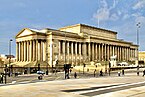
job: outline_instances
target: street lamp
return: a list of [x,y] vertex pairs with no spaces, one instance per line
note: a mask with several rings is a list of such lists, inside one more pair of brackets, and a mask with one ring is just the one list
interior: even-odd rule
[[[9,67],[10,67],[10,64],[11,64],[11,42],[13,41],[12,39],[9,40],[9,56],[8,57],[9,57]],[[7,72],[8,72],[8,68],[7,68],[7,65],[5,65],[5,84],[7,83]],[[10,71],[10,68],[9,68],[9,71]],[[12,71],[12,70],[11,71]],[[10,72],[9,72],[10,73]]]
[[66,42],[67,44],[66,39],[66,31],[64,32],[65,38],[65,45],[64,58],[64,73],[65,79],[68,78],[69,78],[69,68],[67,63],[66,65],[66,59],[67,47]]
[[[137,41],[138,49],[139,51],[139,34],[140,22],[139,22],[136,24],[137,28]],[[137,70],[137,75],[139,75],[139,66],[138,55],[138,50],[137,52],[137,66],[138,64],[137,68],[138,72]]]
[[12,70],[12,66],[10,65],[11,63],[11,56],[12,58],[11,53],[11,42],[14,40],[10,39],[9,44],[9,57],[10,55],[9,60],[9,66],[10,72],[8,73],[12,73],[13,71]]
[[65,49],[64,56],[65,60],[64,64],[66,64],[66,53],[67,49],[66,40],[66,31],[65,33]]
[[137,45],[139,45],[139,34],[140,22],[139,22],[136,24],[137,28]]

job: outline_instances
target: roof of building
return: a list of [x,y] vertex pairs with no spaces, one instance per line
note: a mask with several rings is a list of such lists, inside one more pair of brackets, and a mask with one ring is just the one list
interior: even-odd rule
[[112,33],[117,34],[117,32],[105,29],[96,27],[94,26],[92,26],[84,24],[77,24],[68,26],[66,26],[58,29],[72,28],[70,27],[81,26],[92,28],[94,29],[107,31]]

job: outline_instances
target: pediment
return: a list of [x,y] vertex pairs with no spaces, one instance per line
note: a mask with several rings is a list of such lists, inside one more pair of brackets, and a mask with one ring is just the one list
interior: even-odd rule
[[27,28],[25,28],[19,32],[16,36],[16,38],[19,37],[26,36],[34,34],[36,34],[36,33]]

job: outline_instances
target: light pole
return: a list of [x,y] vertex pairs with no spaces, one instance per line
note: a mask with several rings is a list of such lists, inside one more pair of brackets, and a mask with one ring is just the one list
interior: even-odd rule
[[66,45],[67,47],[66,42],[66,32],[64,32],[65,42],[64,49],[64,53],[63,51],[64,55],[64,75],[65,79],[67,79],[67,75],[68,71],[67,71],[66,58]]
[[137,74],[138,76],[139,74],[139,62],[138,57],[139,45],[139,34],[140,22],[139,22],[136,24],[137,28],[137,43],[138,47],[137,56],[137,71],[138,69]]
[[[14,40],[10,39],[9,42],[9,57],[8,55],[9,59],[9,74],[10,72],[11,71],[13,70],[10,70],[11,58],[11,42]],[[5,65],[5,85],[7,82],[7,74],[8,70],[7,65]]]
[[11,63],[11,56],[12,58],[11,53],[11,42],[14,40],[10,39],[9,44],[9,70],[10,72],[8,73],[12,73],[12,66],[10,65]]
[[66,53],[67,49],[66,40],[66,31],[65,33],[65,49],[64,56],[65,60],[64,64],[66,64]]

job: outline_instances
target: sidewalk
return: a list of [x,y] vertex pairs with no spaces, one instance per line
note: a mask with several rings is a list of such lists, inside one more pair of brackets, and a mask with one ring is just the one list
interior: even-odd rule
[[[87,92],[89,91],[84,89],[90,89],[94,87],[103,86],[108,86],[125,84],[142,82],[145,81],[145,77],[133,75],[126,75],[124,76],[119,76],[121,77],[115,76],[109,77],[109,76],[94,78],[87,78],[75,79],[59,80],[43,82],[21,84],[11,85],[1,86],[0,89],[0,97],[87,97],[84,95],[80,95],[81,92]],[[107,97],[124,97],[129,96],[131,97],[131,95],[135,96],[142,95],[139,97],[143,97],[145,96],[141,96],[144,94],[143,89],[144,91],[145,87],[145,86],[141,87],[129,89],[113,92],[105,94],[98,95],[98,96],[99,97],[106,97],[107,94]],[[82,89],[85,91],[68,92],[64,92],[67,90],[75,90],[78,89]],[[99,89],[93,89],[95,91]],[[96,97],[97,95],[96,96],[93,97]]]

